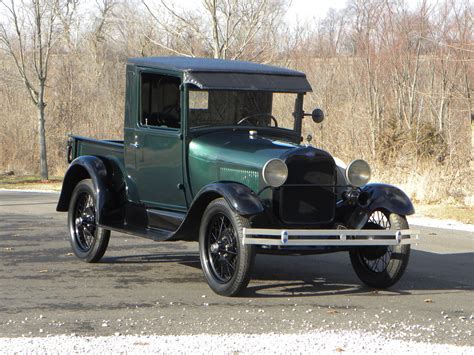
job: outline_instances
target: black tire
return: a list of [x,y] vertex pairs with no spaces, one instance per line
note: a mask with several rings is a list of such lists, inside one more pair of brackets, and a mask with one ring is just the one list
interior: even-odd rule
[[199,233],[199,239],[200,259],[203,272],[206,279],[210,287],[215,293],[225,296],[235,296],[244,289],[248,285],[250,278],[250,272],[255,256],[255,249],[253,245],[242,245],[243,236],[241,231],[245,227],[250,227],[249,220],[241,216],[234,212],[223,198],[218,198],[210,203],[204,212],[201,222]]
[[74,253],[80,260],[91,263],[98,262],[104,255],[108,245],[110,236],[110,231],[96,226],[96,220],[97,212],[96,207],[96,196],[91,179],[86,179],[79,182],[76,186],[72,194],[68,211],[68,218],[69,240]]
[[[366,247],[361,247],[353,249],[350,253],[350,259],[355,272],[361,281],[368,286],[379,289],[384,289],[393,285],[401,278],[405,271],[409,260],[410,252],[410,245],[396,245],[398,246]],[[408,229],[409,225],[405,217],[395,214],[388,214],[382,211],[377,210],[372,213],[364,229]]]

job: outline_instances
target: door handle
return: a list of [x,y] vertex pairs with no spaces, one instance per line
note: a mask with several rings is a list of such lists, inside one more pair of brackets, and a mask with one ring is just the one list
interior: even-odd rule
[[130,146],[135,148],[137,149],[141,147],[141,145],[139,143],[135,142],[136,143],[131,143],[129,144]]

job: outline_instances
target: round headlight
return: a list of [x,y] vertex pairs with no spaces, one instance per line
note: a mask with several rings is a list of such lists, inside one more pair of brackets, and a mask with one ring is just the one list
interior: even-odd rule
[[348,166],[346,170],[346,177],[348,182],[352,185],[358,187],[362,186],[368,183],[370,179],[371,175],[371,170],[369,164],[365,161],[361,159],[358,159],[351,162]]
[[278,187],[284,184],[288,176],[288,169],[286,165],[282,160],[278,159],[271,159],[264,165],[262,173],[264,182],[269,185],[273,187]]

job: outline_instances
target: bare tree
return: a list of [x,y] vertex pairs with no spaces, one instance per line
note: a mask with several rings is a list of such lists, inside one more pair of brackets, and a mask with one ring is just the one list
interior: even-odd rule
[[45,91],[52,48],[57,34],[56,28],[57,16],[60,4],[58,0],[29,0],[19,1],[12,0],[8,1],[0,1],[1,5],[5,11],[10,27],[0,24],[0,42],[3,48],[14,61],[20,78],[24,84],[31,100],[37,108],[40,164],[40,175],[43,180],[48,180],[48,174],[45,123]]
[[109,47],[107,39],[108,32],[112,18],[112,13],[117,4],[117,0],[96,0],[96,11],[97,13],[91,27],[90,35],[88,37],[94,59],[96,66],[95,73],[98,80],[101,76],[105,65],[105,59],[108,48]]
[[[269,61],[278,29],[282,24],[283,16],[288,5],[286,0],[202,0],[202,6],[200,10],[191,12],[174,8],[164,0],[160,0],[161,7],[156,8],[151,6],[149,1],[142,0],[144,5],[168,40],[167,42],[163,40],[151,39],[154,44],[173,53],[187,56],[208,55],[215,58],[232,59],[246,58],[252,60]],[[202,48],[208,52],[202,54]]]
[[348,5],[348,13],[353,18],[352,25],[354,29],[352,35],[355,49],[355,53],[360,59],[360,69],[363,74],[366,93],[366,97],[367,109],[370,116],[371,152],[373,158],[377,158],[377,137],[380,132],[380,126],[383,121],[383,93],[380,86],[381,82],[380,77],[382,69],[382,63],[377,55],[378,45],[377,37],[380,24],[380,19],[384,9],[384,3],[374,0],[357,0]]

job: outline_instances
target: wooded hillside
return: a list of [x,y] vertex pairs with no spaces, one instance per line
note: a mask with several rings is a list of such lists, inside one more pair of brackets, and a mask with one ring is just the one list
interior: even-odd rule
[[[402,0],[349,0],[344,10],[330,12],[321,20],[293,25],[286,22],[284,15],[291,2],[282,0],[204,0],[198,10],[186,10],[168,0],[154,1],[98,0],[94,2],[75,0],[1,0],[0,8],[0,172],[10,170],[16,173],[40,173],[45,167],[52,175],[62,175],[66,167],[66,138],[68,134],[122,139],[125,67],[126,57],[172,55],[201,56],[248,60],[290,67],[306,72],[314,91],[305,97],[305,110],[321,107],[326,112],[326,120],[321,126],[305,120],[304,135],[313,134],[313,144],[329,151],[346,162],[357,157],[363,157],[374,167],[375,179],[398,184],[416,199],[426,202],[442,201],[473,203],[472,129],[474,72],[473,5],[469,0],[446,0],[435,3],[421,1],[415,7]],[[40,166],[41,118],[44,123],[46,164]]]

